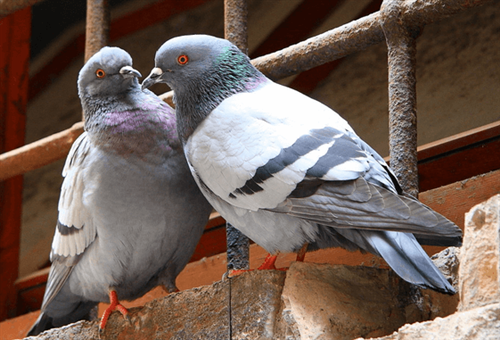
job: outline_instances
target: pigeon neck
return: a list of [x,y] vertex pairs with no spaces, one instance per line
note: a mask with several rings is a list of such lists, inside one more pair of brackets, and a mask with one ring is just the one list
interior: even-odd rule
[[198,74],[190,80],[184,82],[182,87],[174,89],[174,100],[176,104],[177,119],[179,136],[184,143],[196,129],[199,124],[223,101],[227,98],[235,94],[245,92],[252,92],[263,83],[269,81],[262,73],[252,66],[248,57],[235,48],[229,49],[221,55],[215,60],[212,68]]
[[126,95],[112,99],[108,98],[82,98],[82,105],[85,111],[85,129],[93,143],[104,149],[121,154],[134,154],[138,155],[157,154],[165,155],[175,149],[181,149],[181,145],[177,136],[175,115],[172,109],[160,99],[138,91],[132,96]]

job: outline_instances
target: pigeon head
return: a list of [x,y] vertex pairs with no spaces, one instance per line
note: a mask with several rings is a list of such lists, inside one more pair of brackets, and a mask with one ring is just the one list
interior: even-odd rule
[[80,71],[78,79],[78,91],[80,97],[113,96],[127,91],[134,88],[139,88],[138,82],[137,78],[142,76],[139,72],[132,68],[132,59],[126,51],[116,47],[103,47],[100,51],[91,57]]
[[236,93],[252,91],[259,84],[267,80],[251,63],[249,58],[230,42],[226,40],[207,35],[187,35],[173,38],[164,43],[157,52],[155,58],[155,66],[148,77],[142,82],[142,89],[147,88],[156,83],[167,83],[174,92],[174,97],[178,119],[179,134],[184,138],[191,133],[204,118],[225,99]]
[[156,53],[155,58],[155,67],[144,81],[141,87],[146,88],[156,83],[167,83],[174,91],[182,89],[187,82],[192,82],[199,78],[204,74],[217,67],[215,61],[230,50],[238,49],[227,40],[205,35],[190,35],[177,37],[165,42]]

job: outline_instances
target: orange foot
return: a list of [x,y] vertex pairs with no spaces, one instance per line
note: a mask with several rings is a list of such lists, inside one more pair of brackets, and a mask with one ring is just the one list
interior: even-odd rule
[[[288,269],[286,268],[276,268],[275,263],[278,256],[278,254],[274,255],[268,254],[265,259],[264,262],[255,270],[280,270],[285,271]],[[245,269],[242,269],[238,270],[231,270],[229,276],[235,276],[241,274],[245,272],[253,271],[253,269],[243,270]]]
[[110,290],[109,293],[110,301],[110,305],[104,312],[99,325],[99,332],[103,332],[109,317],[114,310],[118,310],[129,322],[130,320],[128,316],[128,311],[124,306],[119,303],[116,292],[115,290]]

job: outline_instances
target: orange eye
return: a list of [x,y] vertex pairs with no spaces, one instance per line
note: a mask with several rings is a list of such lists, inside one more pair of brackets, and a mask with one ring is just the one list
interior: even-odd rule
[[96,76],[99,78],[104,78],[106,74],[104,70],[100,69],[96,70]]
[[177,58],[177,62],[181,65],[184,65],[188,63],[189,59],[187,55],[181,55]]

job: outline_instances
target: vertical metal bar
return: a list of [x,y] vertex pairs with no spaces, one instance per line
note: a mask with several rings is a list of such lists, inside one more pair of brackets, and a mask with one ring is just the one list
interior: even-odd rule
[[224,33],[225,39],[230,41],[246,54],[248,54],[247,15],[248,14],[247,7],[247,0],[225,0],[224,5],[224,13],[225,29]]
[[381,9],[380,22],[385,36],[388,49],[389,95],[389,136],[390,164],[396,175],[404,191],[417,198],[418,192],[417,147],[416,84],[415,70],[416,62],[416,38],[418,31],[406,27],[403,19],[400,0],[384,0]]
[[[110,15],[108,0],[87,0],[86,30],[86,34],[84,62],[85,62],[89,59],[103,47],[108,45],[109,39]],[[83,111],[82,113],[82,121],[84,120]]]
[[109,40],[110,12],[108,4],[108,0],[87,0],[86,32],[85,57],[85,62],[93,55],[99,51],[103,47],[107,45]]
[[[224,4],[225,38],[232,42],[246,54],[248,54],[247,31],[247,5],[246,0],[225,0]],[[226,226],[227,250],[227,266],[228,270],[235,269],[249,269],[249,239],[230,224],[228,222]]]

